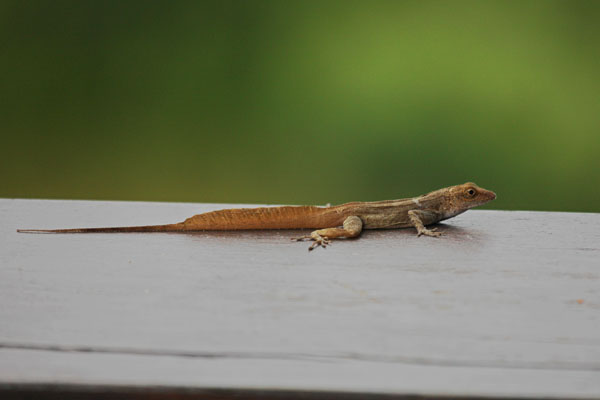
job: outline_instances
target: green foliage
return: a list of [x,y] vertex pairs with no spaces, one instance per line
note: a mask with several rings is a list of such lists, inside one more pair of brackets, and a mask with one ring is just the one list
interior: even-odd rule
[[600,1],[360,1],[253,1],[249,2],[151,1],[4,1],[0,8],[0,32],[3,38],[0,89],[1,97],[0,197],[15,197],[316,204],[405,197],[471,180],[499,194],[491,208],[551,210],[600,211]]

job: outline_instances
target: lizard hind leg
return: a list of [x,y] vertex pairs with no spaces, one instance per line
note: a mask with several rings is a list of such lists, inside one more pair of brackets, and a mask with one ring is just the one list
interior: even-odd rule
[[313,231],[309,236],[305,236],[291,240],[300,240],[309,239],[314,241],[308,249],[310,251],[320,246],[324,248],[331,243],[331,239],[344,238],[351,238],[359,236],[362,230],[363,224],[362,220],[357,216],[350,216],[345,219],[342,227],[331,228],[327,228]]

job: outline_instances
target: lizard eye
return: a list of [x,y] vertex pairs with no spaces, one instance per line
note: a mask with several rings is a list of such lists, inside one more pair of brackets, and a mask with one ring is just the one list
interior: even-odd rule
[[476,192],[475,191],[473,188],[470,188],[467,190],[467,194],[472,197],[473,196],[474,196]]

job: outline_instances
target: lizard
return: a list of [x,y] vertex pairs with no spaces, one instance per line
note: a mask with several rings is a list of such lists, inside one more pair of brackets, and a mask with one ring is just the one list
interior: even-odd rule
[[320,246],[324,248],[331,244],[331,239],[354,238],[359,236],[363,229],[393,229],[415,227],[418,236],[438,237],[442,234],[436,228],[430,229],[425,227],[461,214],[471,208],[482,205],[496,198],[496,193],[482,188],[471,182],[441,189],[417,197],[401,199],[369,202],[352,202],[334,206],[283,206],[228,209],[213,211],[195,215],[179,223],[159,225],[120,227],[61,229],[18,229],[17,232],[30,233],[107,233],[130,232],[183,232],[206,231],[242,230],[293,229],[316,229],[309,235],[293,238],[292,240],[312,240],[309,251]]

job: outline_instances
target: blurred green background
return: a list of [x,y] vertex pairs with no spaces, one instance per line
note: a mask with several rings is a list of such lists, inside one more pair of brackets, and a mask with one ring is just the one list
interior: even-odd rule
[[290,204],[320,204],[400,198],[471,180],[499,194],[489,208],[585,211],[600,211],[600,1],[35,1],[0,1],[1,35],[1,104],[0,197],[97,199]]

